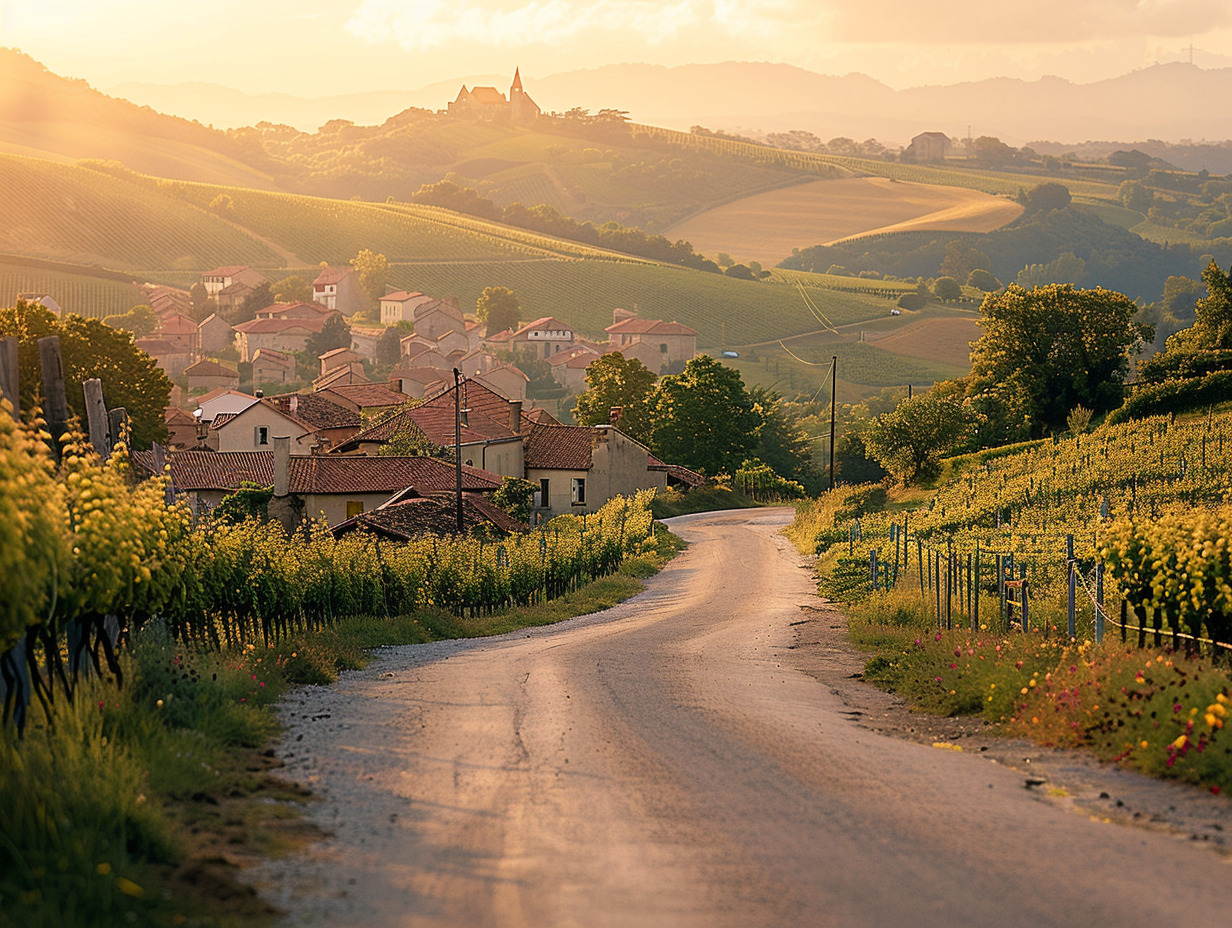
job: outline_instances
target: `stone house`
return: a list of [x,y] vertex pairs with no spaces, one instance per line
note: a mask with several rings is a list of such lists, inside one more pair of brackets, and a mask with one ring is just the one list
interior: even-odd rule
[[330,310],[337,311],[348,317],[359,311],[369,308],[371,301],[360,284],[359,275],[354,268],[347,266],[325,267],[313,282],[313,300]]
[[281,352],[292,353],[305,350],[310,338],[321,331],[328,316],[322,316],[315,319],[280,319],[276,318],[256,319],[234,326],[236,348],[242,362],[250,362],[258,348],[271,348]]
[[905,152],[912,160],[919,162],[944,161],[953,141],[944,133],[931,131],[922,133],[914,137]]
[[248,266],[242,265],[222,266],[206,272],[201,276],[201,282],[209,296],[217,300],[222,291],[236,284],[243,284],[250,291],[261,285],[271,282],[265,276]]
[[197,326],[199,350],[208,353],[214,353],[221,351],[234,344],[234,331],[229,323],[216,313],[212,313],[208,316]]
[[622,318],[606,328],[611,349],[619,351],[627,358],[632,357],[624,350],[639,343],[652,349],[652,353],[640,352],[635,356],[656,374],[676,373],[683,369],[684,364],[696,357],[697,332],[689,327],[676,322],[635,318]]
[[201,359],[185,369],[188,389],[191,394],[199,390],[207,392],[216,388],[235,389],[239,386],[239,375],[238,371],[209,359]]
[[355,363],[362,363],[362,357],[356,352],[349,348],[336,348],[319,356],[320,368],[320,375],[324,375],[335,368]]
[[295,358],[288,353],[270,348],[260,348],[254,354],[252,360],[252,380],[254,384],[278,384],[293,383],[298,379]]
[[413,292],[399,290],[386,294],[380,301],[380,320],[383,325],[391,325],[404,321],[413,323],[415,319],[414,311],[418,306],[434,302],[434,298],[426,294],[417,291]]
[[631,495],[641,489],[667,489],[667,474],[646,447],[611,425],[587,426],[540,425],[532,429],[525,441],[525,477],[537,486],[535,505],[540,519],[567,513],[594,512],[616,495]]

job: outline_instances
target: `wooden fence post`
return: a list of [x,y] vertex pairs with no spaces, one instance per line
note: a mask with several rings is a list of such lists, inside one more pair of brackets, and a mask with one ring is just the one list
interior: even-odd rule
[[96,452],[105,463],[109,459],[112,447],[108,427],[108,417],[104,400],[102,382],[97,378],[89,378],[82,383],[89,438]]
[[44,406],[43,412],[52,441],[52,451],[58,461],[60,454],[60,440],[66,428],[68,416],[67,397],[63,374],[60,345],[58,336],[49,336],[38,339],[38,346],[42,373]]

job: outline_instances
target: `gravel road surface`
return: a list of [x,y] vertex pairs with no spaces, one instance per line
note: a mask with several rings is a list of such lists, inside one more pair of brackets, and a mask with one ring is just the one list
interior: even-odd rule
[[[671,524],[691,545],[634,599],[603,613],[496,638],[387,649],[373,665],[328,687],[299,689],[286,700],[285,774],[321,795],[308,814],[330,836],[299,855],[266,864],[251,874],[252,883],[296,925],[363,926],[899,926],[1226,926],[1232,923],[1232,867],[1226,857],[1182,834],[1120,825],[1025,787],[1023,773],[973,752],[956,753],[881,733],[805,660],[826,663],[825,649],[802,654],[797,633],[817,604],[810,573],[777,530],[791,518],[786,509],[683,516]],[[1212,815],[1226,817],[1227,801],[1216,800]]]

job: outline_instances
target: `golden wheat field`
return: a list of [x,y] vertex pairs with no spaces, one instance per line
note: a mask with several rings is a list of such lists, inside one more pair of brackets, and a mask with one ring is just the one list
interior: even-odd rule
[[880,337],[874,337],[871,333],[865,337],[869,344],[893,353],[911,357],[938,361],[962,367],[970,366],[970,343],[979,339],[983,332],[974,319],[952,318],[927,318],[914,321],[895,329]]
[[747,197],[701,213],[665,231],[669,238],[687,240],[710,258],[723,251],[742,263],[753,259],[769,267],[789,256],[793,249],[828,244],[858,235],[905,230],[933,230],[987,232],[1001,227],[1018,217],[1023,209],[1011,200],[968,189],[896,181],[888,178],[861,177],[808,182]]

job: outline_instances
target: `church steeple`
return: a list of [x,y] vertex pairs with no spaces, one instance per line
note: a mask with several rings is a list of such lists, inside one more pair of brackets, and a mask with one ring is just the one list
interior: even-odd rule
[[515,68],[515,73],[510,90],[510,97],[512,97],[515,92],[520,93],[524,92],[520,77],[520,69]]

